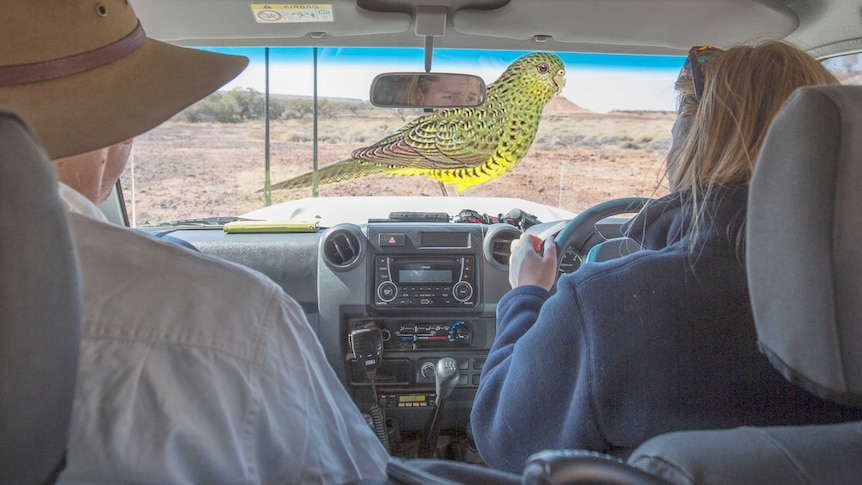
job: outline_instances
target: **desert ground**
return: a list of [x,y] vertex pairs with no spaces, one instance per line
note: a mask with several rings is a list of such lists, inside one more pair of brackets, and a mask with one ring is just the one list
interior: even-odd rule
[[[626,196],[661,196],[667,192],[663,176],[663,162],[669,147],[673,113],[660,112],[596,114],[581,109],[562,98],[555,98],[546,108],[534,142],[526,156],[512,171],[494,180],[467,190],[463,195],[517,197],[536,201],[576,212],[607,199]],[[186,122],[172,120],[135,139],[133,160],[121,178],[127,207],[135,225],[140,226],[181,219],[215,216],[235,216],[264,206],[263,188],[265,176],[265,123],[259,120],[231,124]],[[317,134],[318,165],[323,166],[347,158],[352,150],[375,142],[417,114],[376,110],[370,114],[319,119]],[[270,125],[270,170],[273,183],[310,170],[313,162],[314,136],[312,120],[308,118],[272,121]],[[423,177],[398,177],[379,175],[320,187],[319,196],[374,195],[441,195],[439,184]],[[310,188],[272,192],[272,203],[311,196]],[[451,188],[448,195],[457,196]]]

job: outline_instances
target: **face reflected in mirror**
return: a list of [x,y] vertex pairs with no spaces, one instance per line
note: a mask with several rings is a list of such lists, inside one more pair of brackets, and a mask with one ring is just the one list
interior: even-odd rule
[[479,104],[482,97],[482,87],[480,81],[476,78],[459,76],[433,75],[422,75],[418,77],[414,94],[417,104],[421,106],[471,106]]
[[485,85],[483,80],[477,76],[460,74],[416,73],[396,73],[379,75],[372,84],[371,101],[375,106],[390,107],[474,107],[483,103],[485,96]]

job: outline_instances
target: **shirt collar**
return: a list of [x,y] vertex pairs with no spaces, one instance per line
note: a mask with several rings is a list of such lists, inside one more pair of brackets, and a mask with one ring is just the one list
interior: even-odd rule
[[58,182],[58,191],[67,212],[80,214],[103,222],[108,222],[106,217],[96,205],[78,192],[62,182]]

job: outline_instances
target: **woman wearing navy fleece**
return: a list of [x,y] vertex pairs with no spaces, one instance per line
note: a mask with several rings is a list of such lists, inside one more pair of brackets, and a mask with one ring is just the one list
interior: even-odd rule
[[[572,274],[560,277],[555,294],[551,293],[557,271],[555,246],[546,242],[543,257],[533,248],[542,242],[528,233],[513,242],[509,276],[513,289],[500,300],[497,310],[497,334],[484,368],[470,420],[480,456],[494,468],[520,473],[529,455],[543,450],[565,448],[593,450],[625,457],[642,442],[655,435],[675,430],[834,422],[860,419],[860,412],[819,399],[784,380],[757,349],[755,329],[748,296],[743,248],[748,183],[768,124],[792,91],[799,86],[837,83],[834,77],[809,55],[784,43],[771,42],[716,52],[706,64],[701,62],[709,50],[694,49],[683,70],[675,142],[668,161],[668,180],[673,193],[650,204],[627,225],[628,235],[642,243],[644,250],[613,261],[586,264]],[[695,107],[690,136],[685,135],[686,112]],[[690,73],[696,69],[694,80],[706,80],[705,89],[697,93]],[[699,109],[693,98],[702,93]]]

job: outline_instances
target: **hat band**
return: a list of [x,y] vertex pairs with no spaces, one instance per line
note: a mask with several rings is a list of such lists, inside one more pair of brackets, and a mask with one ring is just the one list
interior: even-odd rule
[[83,72],[100,67],[115,61],[127,55],[139,47],[147,38],[142,26],[139,21],[135,30],[125,37],[109,45],[86,52],[48,61],[8,66],[0,66],[0,86],[5,86],[35,82],[50,80]]

